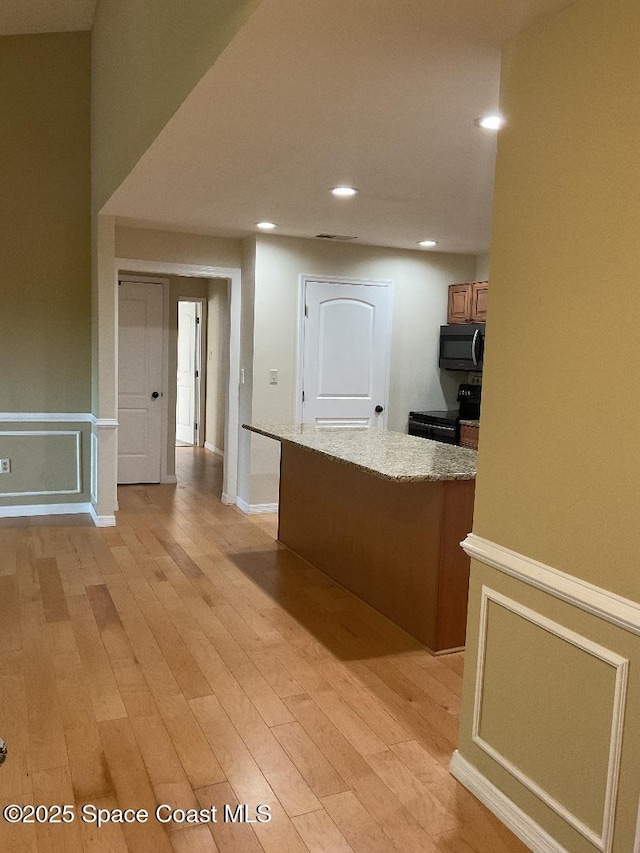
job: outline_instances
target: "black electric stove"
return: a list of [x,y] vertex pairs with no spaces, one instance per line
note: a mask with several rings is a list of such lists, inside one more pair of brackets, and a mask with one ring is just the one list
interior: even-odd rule
[[457,399],[460,404],[459,409],[443,411],[414,411],[409,413],[409,423],[408,434],[451,444],[459,444],[459,419],[479,419],[481,395],[481,386],[460,384]]

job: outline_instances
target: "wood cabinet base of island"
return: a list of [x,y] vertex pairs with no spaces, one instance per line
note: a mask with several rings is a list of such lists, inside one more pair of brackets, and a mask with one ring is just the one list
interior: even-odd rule
[[282,443],[281,459],[278,539],[285,545],[392,620],[434,652],[454,651],[464,646],[470,561],[459,544],[472,529],[475,480],[399,482],[381,478],[366,471],[288,443]]

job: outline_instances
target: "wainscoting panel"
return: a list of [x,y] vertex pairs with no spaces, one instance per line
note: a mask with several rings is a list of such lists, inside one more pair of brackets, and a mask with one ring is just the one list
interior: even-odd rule
[[458,752],[452,764],[452,773],[501,817],[534,851],[565,850],[575,853],[638,853],[640,737],[636,710],[640,705],[640,602],[625,598],[471,534],[462,545],[472,555],[464,694]]
[[16,515],[15,508],[33,506],[44,507],[57,504],[84,504],[89,501],[90,493],[91,450],[90,442],[91,426],[87,421],[72,422],[71,416],[38,422],[32,414],[29,420],[19,421],[14,417],[0,423],[0,458],[10,460],[10,473],[0,475],[0,515]]
[[[621,738],[629,661],[488,587],[482,586],[480,634],[472,738],[475,743],[600,850],[610,850],[621,750]],[[608,696],[608,701],[590,702],[584,686],[589,684],[596,696]],[[540,666],[540,658],[555,661],[553,678]],[[584,782],[578,791],[575,785],[577,767]],[[516,717],[508,713],[509,705],[520,709]],[[528,747],[533,740],[538,748],[533,751]],[[505,705],[505,685],[508,685],[508,701]]]

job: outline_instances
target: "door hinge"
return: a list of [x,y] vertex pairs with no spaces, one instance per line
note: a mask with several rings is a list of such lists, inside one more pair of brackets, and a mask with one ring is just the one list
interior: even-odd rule
[[302,402],[306,401],[305,400],[305,393],[303,389],[302,394]]
[[197,430],[198,428],[198,424],[196,423],[194,423],[194,429]]
[[309,314],[308,313],[308,306],[309,305],[305,304],[304,313],[305,318],[308,318]]
[[197,326],[198,325],[200,324],[200,317],[196,316],[195,321]]
[[199,372],[197,369],[195,372],[195,377],[198,378],[199,376]]

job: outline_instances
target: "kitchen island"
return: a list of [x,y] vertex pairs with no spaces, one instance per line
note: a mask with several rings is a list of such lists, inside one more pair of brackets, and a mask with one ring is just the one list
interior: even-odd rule
[[386,430],[255,424],[243,427],[281,443],[279,517],[278,540],[391,619],[435,652],[451,651],[464,647],[469,570],[469,560],[458,544],[471,531],[476,467],[475,451]]

